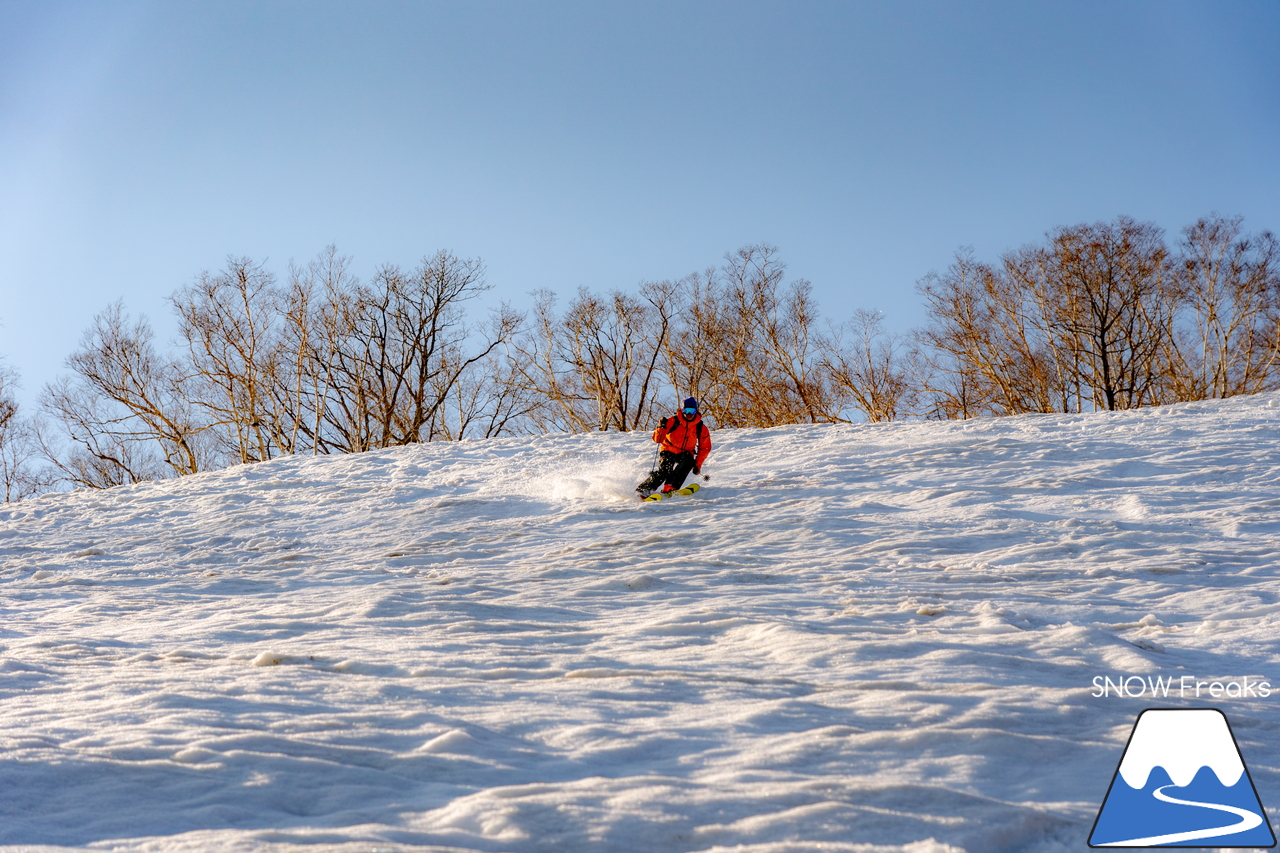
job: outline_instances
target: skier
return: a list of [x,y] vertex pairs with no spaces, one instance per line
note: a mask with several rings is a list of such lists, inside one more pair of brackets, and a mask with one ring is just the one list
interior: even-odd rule
[[653,434],[653,441],[661,445],[658,468],[635,489],[642,500],[659,489],[666,494],[681,487],[691,470],[694,475],[701,474],[701,468],[711,450],[711,441],[708,428],[702,421],[698,408],[698,401],[691,397],[684,400],[683,405],[676,415],[666,418]]

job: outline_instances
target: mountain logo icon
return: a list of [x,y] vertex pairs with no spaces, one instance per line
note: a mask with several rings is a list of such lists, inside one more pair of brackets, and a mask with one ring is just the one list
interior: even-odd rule
[[1088,841],[1090,848],[1196,847],[1274,847],[1277,842],[1224,714],[1215,709],[1148,709],[1139,714]]

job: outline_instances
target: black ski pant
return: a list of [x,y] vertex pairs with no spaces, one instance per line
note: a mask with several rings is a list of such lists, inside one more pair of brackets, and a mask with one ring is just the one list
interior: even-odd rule
[[660,453],[658,469],[650,474],[648,478],[640,484],[639,488],[650,491],[657,491],[664,485],[669,484],[677,489],[681,487],[694,466],[696,460],[692,452],[686,452],[676,453],[664,450]]

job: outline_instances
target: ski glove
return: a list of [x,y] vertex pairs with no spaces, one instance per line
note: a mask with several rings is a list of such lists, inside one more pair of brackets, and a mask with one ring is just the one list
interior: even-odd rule
[[701,472],[700,466],[695,465],[692,472],[695,475],[699,475]]

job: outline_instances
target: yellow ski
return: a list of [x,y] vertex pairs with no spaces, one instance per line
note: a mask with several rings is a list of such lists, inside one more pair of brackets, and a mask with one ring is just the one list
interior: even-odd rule
[[680,489],[665,494],[661,492],[657,492],[643,499],[646,502],[660,501],[667,497],[678,496],[688,496],[693,494],[699,490],[700,486],[696,483],[693,483]]

